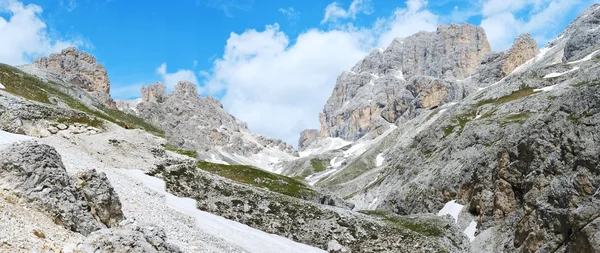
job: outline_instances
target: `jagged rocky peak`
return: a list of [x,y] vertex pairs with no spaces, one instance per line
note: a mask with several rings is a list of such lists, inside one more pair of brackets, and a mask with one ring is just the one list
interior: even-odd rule
[[166,98],[166,88],[162,83],[158,82],[153,85],[148,85],[148,87],[142,86],[141,89],[142,98],[142,102],[152,102],[163,103]]
[[505,76],[511,73],[514,69],[536,56],[540,51],[534,38],[532,38],[530,34],[526,33],[527,34],[522,34],[516,37],[512,46],[508,51],[505,58],[504,62],[501,67],[502,75]]
[[[247,157],[261,152],[267,149],[290,158],[297,156],[297,151],[291,146],[282,141],[254,134],[248,129],[247,124],[227,112],[218,100],[209,96],[203,98],[199,95],[195,84],[188,81],[180,81],[169,95],[165,95],[165,87],[161,82],[141,88],[142,99],[136,102],[120,102],[121,106],[130,105],[134,108],[130,110],[120,108],[125,111],[136,114],[163,129],[166,133],[168,142],[172,145],[185,149],[198,151],[201,159],[233,159],[236,155]],[[264,168],[263,164],[250,164]],[[231,157],[222,157],[223,154],[231,155]]]
[[486,86],[496,82],[510,74],[518,67],[536,56],[540,51],[535,40],[528,34],[521,34],[515,39],[511,48],[506,51],[494,52],[490,53],[483,58],[480,65],[475,72],[471,81],[475,82],[473,86],[478,87]]
[[300,133],[300,137],[298,143],[298,151],[302,151],[308,146],[312,143],[318,140],[320,136],[320,134],[319,130],[315,129],[306,129]]
[[40,57],[33,61],[32,65],[38,68],[47,70],[56,74],[63,80],[76,85],[80,87],[89,93],[95,98],[109,107],[115,107],[115,103],[110,97],[110,81],[108,77],[106,69],[102,65],[96,61],[95,57],[83,51],[79,51],[74,47],[64,49],[59,53],[54,53],[47,57]]
[[455,24],[439,26],[435,32],[422,31],[405,38],[397,38],[385,49],[376,49],[352,68],[339,76],[332,94],[328,100],[320,117],[321,126],[320,137],[338,137],[348,140],[356,140],[370,133],[377,135],[382,133],[399,120],[408,120],[418,115],[418,108],[430,109],[464,97],[464,89],[457,79],[464,79],[476,70],[484,56],[491,51],[485,32],[482,28],[467,23],[459,25]]

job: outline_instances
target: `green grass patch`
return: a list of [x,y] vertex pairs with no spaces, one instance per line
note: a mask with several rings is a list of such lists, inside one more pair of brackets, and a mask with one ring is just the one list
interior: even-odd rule
[[254,167],[245,165],[223,165],[200,161],[196,164],[198,168],[203,170],[232,180],[237,182],[268,189],[268,190],[293,197],[304,199],[310,198],[317,195],[315,191],[302,182],[298,180],[288,177],[264,171]]
[[367,215],[379,217],[383,217],[394,213],[390,212],[392,211],[382,210],[360,210],[357,212]]
[[57,122],[69,125],[71,124],[78,123],[86,125],[97,128],[102,128],[104,123],[104,122],[96,118],[92,118],[85,116],[81,116],[79,117],[65,118],[61,118],[57,119]]
[[[31,100],[47,104],[53,104],[51,97],[60,100],[66,104],[71,108],[111,122],[123,127],[126,125],[130,128],[135,128],[142,129],[158,136],[165,137],[164,132],[156,127],[140,118],[133,115],[126,114],[116,109],[111,109],[102,107],[101,110],[91,109],[76,99],[57,88],[60,85],[53,82],[46,83],[39,79],[9,65],[4,64],[0,64],[0,81],[5,87],[7,92]],[[73,119],[62,119],[63,121],[76,123],[81,123],[96,127],[100,127],[99,121],[91,119],[89,121],[82,118],[75,118]]]
[[491,104],[501,104],[509,102],[537,93],[538,92],[534,92],[534,88],[528,87],[522,87],[520,90],[512,92],[511,94],[495,99],[488,99],[480,101],[476,104],[476,107],[480,107],[484,105]]
[[165,147],[165,149],[176,153],[190,157],[195,159],[196,157],[197,159],[197,155],[196,151],[191,150],[187,150],[179,149],[177,147],[167,144]]
[[518,123],[521,124],[525,122],[525,120],[531,117],[531,113],[521,113],[517,114],[512,114],[506,117],[501,121],[501,125],[504,126],[508,124],[514,123]]
[[429,120],[439,113],[440,110],[438,109],[436,109],[428,115],[426,119],[427,120]]
[[326,170],[325,169],[327,168],[327,163],[328,165],[329,161],[317,159],[318,158],[312,158],[310,161],[312,167],[315,173],[321,172]]
[[433,236],[440,237],[444,235],[444,231],[439,227],[432,223],[422,219],[414,219],[407,217],[401,217],[398,216],[394,217],[387,217],[382,220],[389,223],[400,229],[407,229],[426,236]]
[[47,95],[56,93],[57,90],[43,82],[39,79],[25,73],[11,66],[4,64],[0,64],[0,81],[5,87],[5,91],[25,98],[29,100],[32,100],[48,104],[52,103]]

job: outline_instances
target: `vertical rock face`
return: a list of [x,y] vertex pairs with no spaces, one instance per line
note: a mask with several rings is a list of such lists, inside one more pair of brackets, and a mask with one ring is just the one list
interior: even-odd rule
[[85,90],[101,102],[110,107],[114,108],[115,104],[110,97],[110,83],[106,69],[100,63],[96,62],[95,57],[83,51],[79,51],[74,47],[70,47],[63,50],[59,53],[52,54],[48,57],[41,57],[35,60],[32,64],[37,67],[42,69],[46,69],[59,75],[64,80],[79,86]]
[[145,87],[144,86],[141,88],[142,100],[144,102],[152,102],[163,103],[166,98],[166,88],[162,83],[158,82],[156,84]]
[[305,148],[312,143],[318,139],[320,135],[319,130],[313,129],[308,129],[301,132],[298,144],[298,150],[302,151]]
[[598,27],[600,23],[600,4],[595,4],[588,9],[567,26],[564,32],[558,37],[568,37],[564,50],[564,61],[573,61],[581,59],[599,49],[600,45],[600,33]]
[[536,56],[540,51],[535,40],[528,34],[521,34],[514,40],[513,44],[509,50],[501,52],[494,52],[487,55],[483,58],[480,65],[475,72],[471,81],[475,82],[474,86],[485,86],[496,82],[510,74],[518,67]]
[[341,74],[338,78],[332,95],[328,100],[320,117],[321,126],[321,137],[338,137],[348,140],[355,140],[369,133],[381,134],[387,125],[415,117],[417,108],[432,108],[463,97],[462,87],[456,80],[468,77],[479,65],[483,56],[491,51],[484,29],[469,24],[455,25],[441,25],[435,32],[421,32],[403,39],[395,39],[387,49],[376,49],[349,71]]
[[501,70],[504,77],[509,74],[517,67],[536,56],[539,52],[539,49],[535,40],[528,34],[522,34],[517,37],[514,41],[513,45],[508,51],[503,64],[502,63]]

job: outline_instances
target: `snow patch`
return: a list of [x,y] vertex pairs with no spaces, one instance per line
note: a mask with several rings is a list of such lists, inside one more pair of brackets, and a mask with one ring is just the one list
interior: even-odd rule
[[372,208],[376,203],[378,199],[377,196],[374,200],[373,198],[373,201],[369,204],[368,209],[372,209]]
[[469,239],[471,242],[475,239],[475,235],[477,224],[478,223],[474,220],[473,219],[465,229],[463,232]]
[[554,73],[556,72],[548,74],[543,77],[545,79],[557,77],[561,76],[568,73],[576,71],[580,69],[579,67],[576,67],[572,69],[571,70],[560,73]]
[[378,48],[379,52],[382,53],[384,52],[384,49],[382,48]]
[[376,166],[378,167],[382,165],[384,161],[385,158],[383,157],[383,153],[381,153],[377,155],[376,159],[375,163],[376,161]]
[[447,202],[442,209],[438,212],[438,216],[443,216],[449,214],[455,219],[455,224],[458,220],[458,216],[460,212],[464,206],[460,204],[456,203],[456,200],[452,200],[448,202]]
[[5,89],[5,87],[1,82],[0,85],[0,89]]
[[575,64],[591,60],[594,55],[599,52],[600,52],[600,48],[599,50],[597,50],[591,53],[585,57],[579,60],[574,61],[566,63],[569,64]]
[[379,76],[372,73],[369,74],[374,77],[376,79],[380,78],[379,77]]
[[352,143],[344,140],[340,138],[333,138],[329,137],[319,141],[317,144],[321,144],[318,147],[304,150],[304,151],[299,152],[299,157],[306,157],[310,155],[315,155],[324,153],[331,150],[335,150],[343,147]]
[[10,144],[14,142],[22,141],[32,139],[34,138],[28,136],[16,134],[11,133],[0,130],[0,144]]
[[545,92],[553,90],[556,86],[557,85],[551,85],[553,86],[549,86],[538,89],[533,89],[533,92]]
[[175,210],[195,218],[197,227],[207,233],[215,236],[235,245],[238,245],[248,251],[257,253],[268,252],[295,252],[299,253],[306,252],[317,252],[321,253],[325,251],[304,244],[298,243],[286,238],[277,235],[271,234],[255,229],[243,224],[206,212],[196,209],[196,200],[188,198],[181,198],[169,193],[165,190],[165,183],[163,180],[144,174],[144,172],[139,170],[125,170],[125,173],[150,189],[166,196],[167,206]]
[[[340,158],[338,157],[334,157],[330,162],[331,167],[334,168],[341,166],[345,160],[345,159],[339,159]],[[338,159],[340,160],[338,162]]]

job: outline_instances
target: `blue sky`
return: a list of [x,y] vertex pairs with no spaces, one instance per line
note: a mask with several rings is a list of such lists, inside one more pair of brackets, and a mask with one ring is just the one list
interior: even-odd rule
[[599,0],[523,0],[434,1],[350,0],[279,1],[271,0],[192,0],[170,1],[146,0],[0,0],[0,55],[0,62],[23,65],[38,56],[57,51],[66,46],[73,45],[94,55],[107,69],[111,83],[111,94],[118,99],[129,99],[139,97],[139,86],[160,81],[166,83],[169,91],[181,78],[196,82],[203,96],[208,94],[219,98],[230,113],[247,122],[251,130],[295,144],[300,131],[306,128],[319,128],[318,115],[334,87],[336,77],[344,70],[348,69],[376,47],[386,47],[394,37],[404,37],[421,30],[434,31],[438,24],[467,22],[484,27],[494,50],[507,49],[518,34],[528,32],[543,46],[560,32],[576,15]]

